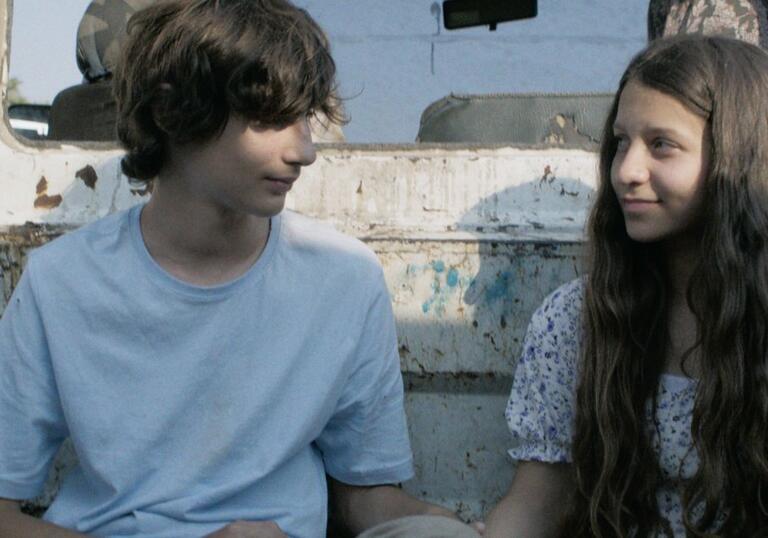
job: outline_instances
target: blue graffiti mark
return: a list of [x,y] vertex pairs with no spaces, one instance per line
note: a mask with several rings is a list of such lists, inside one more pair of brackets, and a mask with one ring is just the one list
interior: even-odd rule
[[[440,260],[436,260],[422,267],[423,271],[431,268],[434,272],[433,278],[431,284],[432,296],[422,303],[422,310],[424,314],[433,314],[439,317],[445,313],[447,302],[455,295],[456,291],[460,284],[467,285],[470,279],[462,279],[458,269],[454,267],[447,267],[444,261]],[[414,269],[409,270],[415,272]]]
[[452,267],[449,271],[446,277],[446,282],[449,287],[453,288],[458,284],[459,280],[459,273],[457,269]]
[[440,281],[438,275],[437,277],[436,275],[431,284],[431,289],[432,287],[433,294],[437,294],[440,292],[441,288]]
[[509,272],[505,271],[500,273],[499,273],[494,283],[485,289],[485,298],[486,302],[491,303],[496,301],[505,299],[509,293],[509,286],[512,275]]

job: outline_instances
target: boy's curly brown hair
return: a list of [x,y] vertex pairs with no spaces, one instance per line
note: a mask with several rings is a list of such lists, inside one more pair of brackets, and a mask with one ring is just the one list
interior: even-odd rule
[[169,146],[203,142],[219,136],[232,113],[264,125],[275,126],[288,124],[304,116],[321,113],[333,122],[343,123],[344,119],[335,85],[335,66],[325,34],[308,13],[285,0],[164,0],[135,14],[129,22],[128,37],[114,80],[118,114],[118,137],[127,152],[121,163],[124,173],[133,179],[147,181],[153,179],[166,164]]

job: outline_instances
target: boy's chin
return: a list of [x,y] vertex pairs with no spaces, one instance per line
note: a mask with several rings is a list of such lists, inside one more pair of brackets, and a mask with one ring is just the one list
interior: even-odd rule
[[282,212],[285,207],[285,203],[280,204],[271,204],[267,206],[262,205],[262,206],[251,208],[246,212],[254,217],[263,218],[271,218],[276,216]]

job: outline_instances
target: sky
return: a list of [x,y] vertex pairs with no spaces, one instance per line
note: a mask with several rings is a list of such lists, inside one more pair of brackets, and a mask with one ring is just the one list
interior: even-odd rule
[[[412,142],[416,136],[421,112],[432,102],[450,93],[613,92],[625,65],[645,43],[647,0],[539,0],[539,15],[534,19],[501,24],[494,33],[485,28],[447,31],[439,26],[440,3],[432,0],[294,0],[296,4],[306,8],[328,32],[337,64],[340,93],[351,121],[343,128],[348,142],[389,143]],[[77,25],[90,0],[14,0],[10,74],[21,81],[21,93],[31,102],[48,104],[59,91],[82,80],[75,62],[75,40]]]

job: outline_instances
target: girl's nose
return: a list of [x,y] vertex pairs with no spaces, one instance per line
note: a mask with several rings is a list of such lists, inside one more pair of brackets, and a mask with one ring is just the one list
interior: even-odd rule
[[634,144],[622,151],[617,151],[613,163],[611,173],[611,178],[613,183],[627,184],[640,183],[645,181],[649,178],[649,173],[645,156],[643,149],[639,144]]

